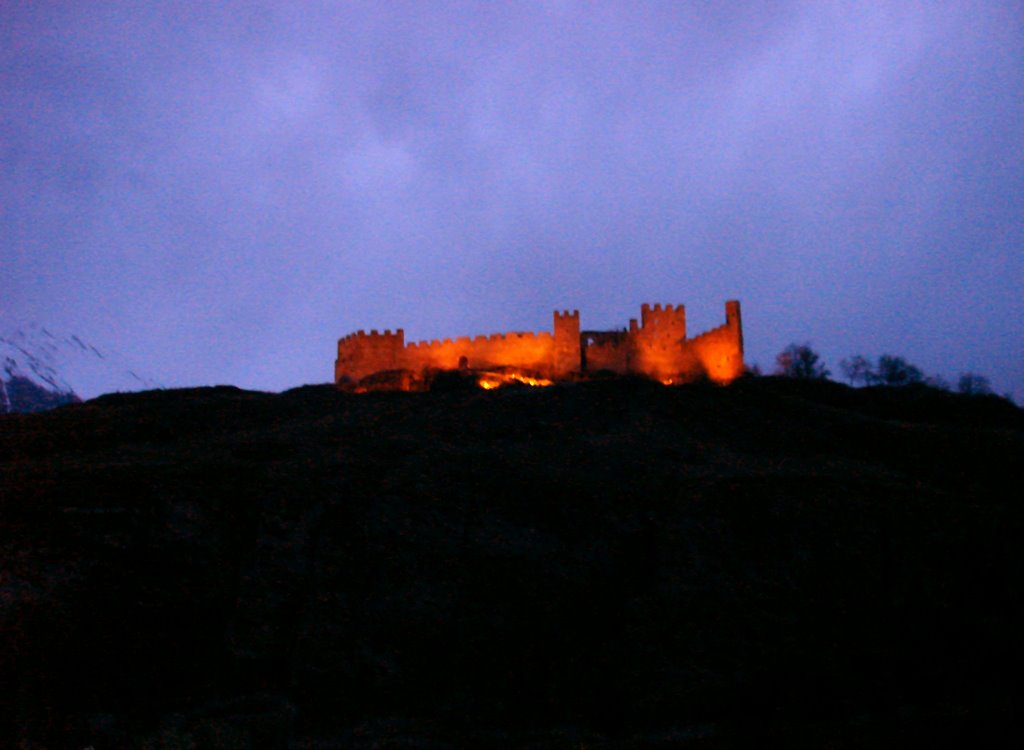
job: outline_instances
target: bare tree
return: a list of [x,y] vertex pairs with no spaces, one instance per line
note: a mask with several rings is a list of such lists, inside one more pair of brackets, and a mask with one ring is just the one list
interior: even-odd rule
[[866,385],[874,382],[877,376],[871,364],[866,358],[861,355],[855,355],[849,358],[845,358],[840,361],[840,367],[846,379],[853,385],[862,384]]
[[798,379],[827,379],[830,373],[821,360],[819,354],[812,349],[809,343],[800,344],[792,343],[776,356],[776,373],[788,377]]

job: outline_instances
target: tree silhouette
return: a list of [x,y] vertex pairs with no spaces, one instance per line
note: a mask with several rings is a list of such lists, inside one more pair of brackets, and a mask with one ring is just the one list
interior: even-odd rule
[[875,382],[877,376],[871,364],[866,358],[861,355],[855,355],[849,358],[845,358],[840,361],[840,367],[846,379],[853,385],[860,383],[866,385]]
[[776,356],[776,373],[788,377],[798,379],[827,379],[830,372],[821,361],[820,357],[811,347],[809,343],[799,344],[792,343]]
[[876,374],[878,383],[893,386],[901,386],[922,383],[925,379],[922,371],[902,357],[886,354],[879,357]]
[[[872,385],[879,384],[893,386],[902,386],[922,383],[930,387],[946,391],[951,390],[951,385],[940,375],[925,375],[921,369],[910,363],[903,357],[887,354],[880,356],[876,365],[862,355],[857,354],[840,360],[840,369],[851,385]],[[993,394],[988,378],[975,373],[967,372],[960,375],[956,390],[960,393],[971,395]],[[780,354],[780,372],[782,367]],[[791,347],[782,354],[790,351]]]
[[993,393],[988,378],[978,374],[968,372],[960,375],[957,385],[957,392],[968,395],[985,395]]

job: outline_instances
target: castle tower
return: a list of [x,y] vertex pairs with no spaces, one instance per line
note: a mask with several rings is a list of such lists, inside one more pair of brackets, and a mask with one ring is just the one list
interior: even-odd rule
[[654,378],[666,381],[675,380],[680,374],[690,368],[685,344],[686,340],[686,314],[684,305],[651,305],[644,303],[641,308],[640,328],[631,332],[632,349],[631,366],[634,371]]
[[376,329],[367,333],[362,330],[339,339],[335,367],[335,383],[341,382],[343,378],[356,380],[379,371],[398,369],[404,366],[404,329],[397,329],[393,334],[389,329],[380,334]]
[[563,377],[580,370],[581,364],[579,311],[574,309],[571,313],[567,310],[563,312],[554,311],[553,318],[554,342],[554,349],[552,358],[553,374],[556,378]]
[[686,314],[684,305],[665,305],[663,309],[660,304],[651,305],[644,303],[641,308],[641,327],[648,341],[652,343],[677,344],[686,338]]
[[726,315],[726,323],[729,328],[735,331],[736,338],[738,342],[739,352],[741,360],[743,355],[743,342],[740,303],[738,300],[730,300],[725,303]]

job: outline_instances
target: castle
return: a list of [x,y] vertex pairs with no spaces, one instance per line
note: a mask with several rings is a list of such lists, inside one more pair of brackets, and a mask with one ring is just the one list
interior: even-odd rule
[[404,373],[400,388],[409,389],[411,382],[422,381],[429,372],[438,370],[514,368],[548,380],[565,380],[603,372],[644,375],[667,383],[689,382],[703,377],[726,384],[743,373],[743,341],[739,301],[725,302],[726,324],[687,339],[685,307],[642,304],[640,321],[631,318],[628,329],[608,331],[587,331],[580,328],[579,311],[554,311],[552,333],[518,332],[405,344],[403,329],[352,333],[338,340],[334,381],[339,384],[355,384],[366,377],[385,372]]

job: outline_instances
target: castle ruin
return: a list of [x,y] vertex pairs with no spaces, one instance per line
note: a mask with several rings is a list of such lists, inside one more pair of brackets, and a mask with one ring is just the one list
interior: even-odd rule
[[516,332],[483,336],[405,343],[403,329],[365,332],[361,330],[338,340],[334,381],[339,384],[354,384],[367,377],[384,372],[405,372],[413,380],[422,380],[428,372],[440,370],[513,368],[550,380],[567,380],[603,372],[646,376],[667,383],[689,382],[705,377],[717,383],[728,383],[743,373],[743,341],[739,301],[725,302],[726,324],[687,339],[685,307],[642,304],[640,321],[631,318],[628,329],[605,331],[581,330],[579,311],[554,311],[552,332]]

